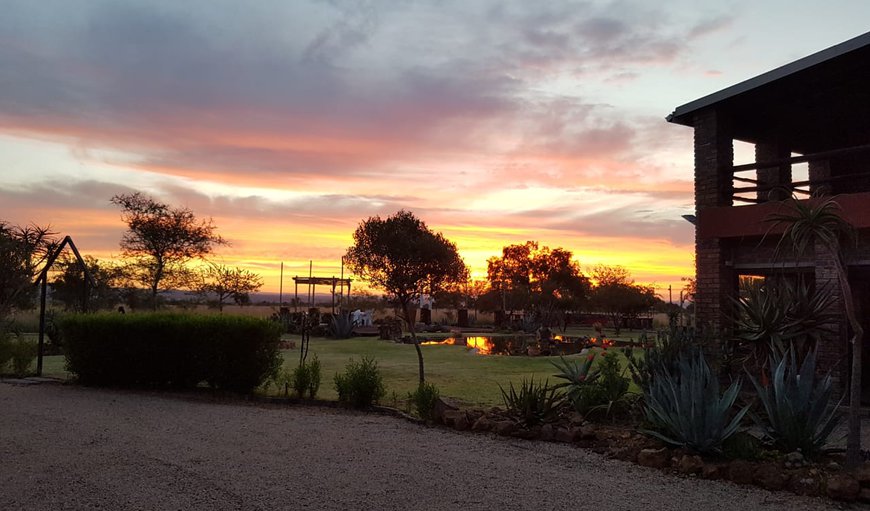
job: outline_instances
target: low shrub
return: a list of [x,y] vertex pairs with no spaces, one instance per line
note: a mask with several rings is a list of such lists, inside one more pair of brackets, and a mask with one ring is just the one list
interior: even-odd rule
[[431,383],[425,382],[420,384],[414,392],[409,394],[409,400],[413,405],[416,412],[419,417],[425,420],[432,420],[432,416],[436,402],[440,399],[440,393],[437,387]]
[[352,359],[348,362],[344,373],[337,373],[334,378],[334,383],[340,402],[347,404],[356,408],[365,408],[380,401],[386,393],[381,374],[376,361],[364,356],[359,362]]
[[321,365],[316,355],[311,360],[300,364],[293,372],[290,378],[296,396],[300,398],[308,397],[310,399],[314,399],[319,389],[321,382]]
[[626,347],[623,351],[627,360],[627,366],[632,379],[643,392],[647,392],[655,375],[664,372],[674,375],[680,371],[680,359],[699,350],[703,340],[697,338],[695,330],[690,328],[680,327],[676,327],[657,332],[653,338],[644,333],[640,338],[640,343],[643,347],[639,355],[635,353],[636,348]]
[[537,382],[533,379],[523,379],[518,390],[510,382],[508,391],[499,386],[507,413],[526,426],[533,426],[553,421],[558,418],[559,412],[564,402],[564,395],[555,387],[549,386],[549,381]]
[[157,313],[151,314],[119,314],[106,313],[91,315],[66,315],[59,321],[65,345],[66,367],[85,385],[131,385],[193,387],[204,381],[214,388],[239,392],[249,392],[275,373],[281,362],[279,352],[280,326],[265,320],[242,316]]
[[20,338],[9,342],[11,354],[12,369],[14,374],[20,377],[25,376],[36,358],[38,353],[38,344],[33,341],[28,341]]
[[712,374],[701,350],[697,350],[693,353],[681,355],[675,371],[665,363],[653,368],[651,381],[644,397],[646,408],[646,419],[655,429],[641,431],[673,445],[687,448],[700,453],[721,453],[721,444],[737,431],[743,418],[748,411],[748,406],[734,413],[732,409],[740,389],[740,382],[736,381],[720,396],[718,378]]
[[5,372],[7,363],[11,360],[13,348],[12,349],[13,336],[2,329],[2,325],[0,325],[0,375]]
[[783,452],[791,452],[799,449],[806,456],[812,458],[820,453],[842,418],[837,405],[831,402],[833,387],[830,372],[820,377],[816,373],[816,354],[814,350],[807,354],[802,362],[798,362],[794,349],[788,349],[783,356],[774,350],[770,360],[771,376],[769,385],[763,386],[754,377],[750,378],[758,393],[762,407],[762,414],[752,416],[756,423],[763,428],[769,440]]
[[759,459],[763,456],[763,451],[761,443],[754,435],[744,431],[736,433],[722,442],[722,452],[725,458],[730,459],[755,460]]

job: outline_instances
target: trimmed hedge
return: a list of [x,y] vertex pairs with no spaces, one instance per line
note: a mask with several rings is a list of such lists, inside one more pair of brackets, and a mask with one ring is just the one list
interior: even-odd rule
[[84,315],[66,315],[59,322],[65,344],[66,367],[84,385],[193,387],[204,381],[214,388],[239,392],[250,392],[276,371],[281,362],[279,351],[280,327],[275,323],[250,317],[223,315],[197,315],[168,313],[130,314],[105,313]]

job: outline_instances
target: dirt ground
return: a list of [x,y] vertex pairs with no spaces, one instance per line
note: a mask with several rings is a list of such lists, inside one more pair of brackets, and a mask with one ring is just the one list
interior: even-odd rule
[[565,445],[515,440],[425,427],[392,417],[302,406],[282,407],[124,391],[99,390],[53,384],[18,386],[0,383],[0,510],[93,509],[125,510],[273,510],[320,509],[425,510],[458,509],[516,510],[527,509],[662,510],[814,510],[837,509],[835,503],[719,482],[675,477]]

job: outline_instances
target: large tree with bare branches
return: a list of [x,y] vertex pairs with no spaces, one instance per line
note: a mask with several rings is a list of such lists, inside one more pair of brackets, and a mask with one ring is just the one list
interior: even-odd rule
[[211,253],[215,246],[227,243],[217,234],[212,220],[198,220],[189,208],[173,208],[139,192],[130,194],[120,194],[112,197],[111,202],[121,208],[123,221],[129,226],[120,243],[124,256],[130,258],[131,277],[149,289],[152,308],[156,308],[158,293],[165,287],[187,287],[191,273],[185,268],[185,263],[193,259],[201,258]]

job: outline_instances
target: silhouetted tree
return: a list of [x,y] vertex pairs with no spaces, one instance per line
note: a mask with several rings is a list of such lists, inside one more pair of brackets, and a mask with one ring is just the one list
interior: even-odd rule
[[375,216],[361,222],[353,234],[354,244],[348,248],[345,258],[351,271],[374,286],[386,292],[399,308],[407,325],[418,356],[419,378],[421,383],[425,381],[423,356],[416,336],[411,304],[419,298],[422,292],[434,294],[446,288],[464,283],[467,279],[468,271],[455,246],[440,233],[434,232],[412,213],[403,210],[385,219]]
[[625,320],[647,311],[657,303],[653,287],[639,285],[634,282],[628,270],[620,266],[597,265],[593,270],[592,278],[596,283],[591,295],[593,306],[610,317],[616,336],[620,334],[622,325]]
[[34,305],[35,293],[34,280],[48,256],[58,243],[50,229],[34,225],[22,226],[11,225],[0,219],[0,329],[13,308],[29,308]]
[[215,264],[210,264],[200,271],[200,281],[195,291],[205,296],[210,294],[215,296],[217,305],[221,313],[225,303],[230,299],[239,305],[250,304],[249,294],[261,288],[263,284],[262,278],[255,273],[241,268]]
[[562,248],[539,247],[537,242],[529,241],[521,245],[510,245],[503,248],[501,257],[493,257],[488,260],[488,276],[490,287],[501,295],[503,306],[510,311],[521,308],[531,311],[546,326],[552,326],[558,323],[564,328],[565,312],[582,308],[587,299],[590,287],[588,278],[583,274],[578,263],[574,260],[571,252]]
[[131,277],[149,289],[152,308],[156,308],[158,292],[165,286],[188,287],[192,274],[184,265],[188,261],[210,254],[214,246],[226,243],[216,232],[212,220],[199,221],[188,208],[172,208],[136,191],[132,194],[122,194],[112,197],[111,202],[121,207],[123,221],[129,226],[120,243],[124,256],[131,258],[130,269]]
[[[89,309],[96,310],[112,308],[120,299],[120,293],[116,286],[121,278],[121,272],[119,268],[110,264],[102,263],[93,257],[85,255],[83,258],[93,283],[87,284],[87,303]],[[86,285],[84,272],[77,259],[70,257],[64,257],[56,261],[52,269],[60,270],[52,282],[52,300],[62,303],[66,310],[81,312]]]

